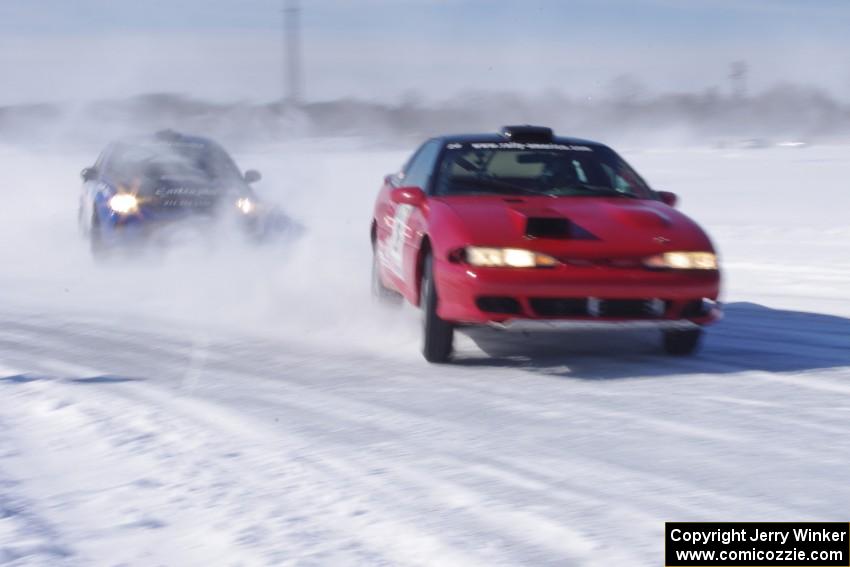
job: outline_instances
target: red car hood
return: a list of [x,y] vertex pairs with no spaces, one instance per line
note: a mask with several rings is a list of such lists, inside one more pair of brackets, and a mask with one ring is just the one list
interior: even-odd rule
[[[511,246],[532,249],[542,252],[579,257],[619,256],[626,257],[642,256],[673,250],[696,251],[714,251],[710,241],[700,227],[685,215],[659,201],[610,197],[558,197],[457,196],[432,199],[432,211],[437,214],[441,211],[452,216],[459,233],[465,235],[466,241],[458,245]],[[567,234],[556,237],[529,237],[526,233],[528,219],[567,219],[569,230]]]

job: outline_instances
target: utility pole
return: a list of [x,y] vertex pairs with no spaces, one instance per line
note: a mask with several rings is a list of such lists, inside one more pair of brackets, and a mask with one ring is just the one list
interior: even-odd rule
[[285,0],[284,15],[284,23],[285,79],[284,83],[285,102],[293,106],[297,106],[301,103],[302,91],[302,77],[300,39],[300,9],[299,0]]
[[747,92],[747,76],[749,68],[745,61],[735,61],[730,66],[730,72],[729,77],[731,85],[732,97],[739,101],[745,99]]

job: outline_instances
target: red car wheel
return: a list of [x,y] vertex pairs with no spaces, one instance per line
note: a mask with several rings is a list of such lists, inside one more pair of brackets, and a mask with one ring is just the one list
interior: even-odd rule
[[422,295],[423,327],[423,354],[426,360],[433,363],[447,362],[450,358],[453,350],[453,343],[454,325],[440,318],[437,313],[438,298],[433,276],[433,263],[430,255],[425,257],[421,290]]

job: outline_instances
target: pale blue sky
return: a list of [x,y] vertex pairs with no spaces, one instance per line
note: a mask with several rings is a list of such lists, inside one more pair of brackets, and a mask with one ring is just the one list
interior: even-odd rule
[[[739,58],[750,62],[750,89],[759,90],[786,79],[824,87],[850,100],[850,0],[302,0],[306,95],[314,99],[354,96],[391,99],[411,90],[437,100],[478,88],[536,92],[553,89],[585,95],[600,95],[614,76],[629,73],[639,78],[650,92],[703,89],[712,86],[726,88],[729,62]],[[282,91],[281,0],[1,0],[0,5],[0,71],[6,79],[0,101],[82,99],[150,91],[177,91],[205,98],[271,100]]]

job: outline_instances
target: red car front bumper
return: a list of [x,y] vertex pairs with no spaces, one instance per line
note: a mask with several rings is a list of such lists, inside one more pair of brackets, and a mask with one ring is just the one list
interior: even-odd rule
[[565,265],[551,269],[477,268],[462,264],[439,260],[435,268],[436,286],[439,299],[438,314],[443,319],[460,323],[502,322],[517,319],[595,321],[688,321],[701,325],[713,322],[721,316],[718,298],[721,275],[716,271],[653,271],[640,268],[625,268],[605,266],[577,266]]

